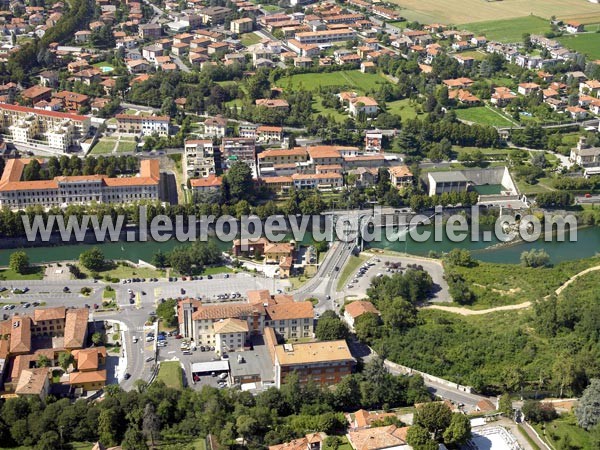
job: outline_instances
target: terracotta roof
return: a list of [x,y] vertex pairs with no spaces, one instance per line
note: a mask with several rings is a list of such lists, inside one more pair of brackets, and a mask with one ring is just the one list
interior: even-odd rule
[[27,353],[31,351],[31,318],[27,316],[15,316],[11,319],[10,342],[10,353]]
[[283,130],[283,128],[282,127],[274,126],[268,126],[262,125],[257,128],[258,133],[259,132],[277,132],[281,133]]
[[19,395],[40,395],[43,391],[45,385],[48,380],[48,368],[35,368],[22,371],[16,386],[15,393]]
[[354,413],[355,423],[358,428],[362,428],[370,426],[372,422],[383,419],[387,417],[398,417],[393,413],[385,413],[369,412],[363,409],[360,409]]
[[193,320],[212,319],[212,320],[230,318],[236,318],[245,317],[265,309],[261,306],[248,304],[220,304],[218,305],[199,305],[198,310],[193,313]]
[[375,450],[404,445],[406,445],[406,435],[409,427],[398,428],[398,427],[394,425],[372,428],[355,431],[350,431],[348,434],[349,439],[353,448],[357,450]]
[[294,247],[293,245],[289,243],[279,242],[273,242],[275,243],[271,243],[265,244],[264,251],[265,254],[270,253],[290,253],[293,251]]
[[294,344],[279,345],[274,348],[280,365],[301,365],[315,363],[337,361],[354,361],[347,344],[345,340],[318,342]]
[[266,307],[265,309],[270,320],[284,320],[293,319],[314,318],[314,311],[312,303],[309,301],[303,301],[301,302],[287,302],[279,304],[272,304]]
[[34,322],[38,322],[46,320],[64,319],[66,310],[65,307],[55,307],[53,308],[35,309],[33,317]]
[[72,354],[74,358],[77,363],[76,365],[78,371],[83,371],[98,370],[99,364],[100,356],[106,357],[106,347],[94,347],[86,349],[78,350],[73,350]]
[[244,320],[229,318],[225,319],[225,320],[214,323],[213,327],[215,334],[240,333],[249,331],[248,323]]
[[289,107],[289,105],[287,101],[283,99],[257,99],[255,103],[256,103],[257,106],[263,106],[269,108]]
[[61,112],[41,110],[22,106],[3,103],[0,103],[0,109],[9,111],[36,114],[42,116],[58,118],[67,119],[75,121],[82,121],[89,120],[89,118],[85,116],[66,113]]
[[69,384],[75,384],[106,382],[107,377],[106,374],[106,370],[97,370],[99,371],[77,372],[73,372],[69,374]]
[[270,157],[295,156],[306,156],[307,154],[306,149],[299,147],[291,149],[272,149],[261,152],[258,156],[259,159],[264,159]]
[[267,304],[271,302],[271,295],[269,290],[251,290],[246,293],[248,300],[250,304],[259,304],[263,305],[267,303]]
[[79,308],[67,310],[64,333],[64,348],[80,348],[84,347],[88,323],[89,312],[88,308]]
[[370,312],[371,313],[379,314],[379,312],[371,302],[367,301],[354,301],[345,306],[345,310],[349,315],[355,319],[363,314]]
[[192,188],[199,188],[220,187],[222,184],[222,177],[212,174],[207,177],[200,178],[196,179],[191,179],[190,182]]
[[317,158],[339,158],[341,155],[338,147],[332,146],[316,146],[308,148],[308,153],[312,159]]
[[52,92],[52,89],[42,86],[36,85],[22,91],[20,95],[24,98],[30,99],[43,95],[48,94]]

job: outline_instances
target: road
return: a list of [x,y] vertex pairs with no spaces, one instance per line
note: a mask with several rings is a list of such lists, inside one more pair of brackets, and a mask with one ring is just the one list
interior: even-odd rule
[[188,73],[191,72],[191,69],[186,65],[182,61],[177,55],[171,54],[171,57],[174,62],[178,67],[178,68],[184,72]]

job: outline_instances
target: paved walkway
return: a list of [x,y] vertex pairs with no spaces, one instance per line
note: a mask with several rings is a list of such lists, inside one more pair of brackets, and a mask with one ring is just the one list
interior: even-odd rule
[[[482,315],[502,311],[516,310],[528,308],[531,306],[531,302],[527,301],[519,304],[502,306],[481,310],[474,310],[462,307],[456,307],[437,305],[430,305],[425,308],[441,310],[465,316]],[[555,295],[560,295],[563,291],[567,287],[577,279],[591,272],[600,270],[600,265],[598,265],[584,270],[572,276],[568,280],[555,290]],[[548,299],[549,295],[543,298]]]

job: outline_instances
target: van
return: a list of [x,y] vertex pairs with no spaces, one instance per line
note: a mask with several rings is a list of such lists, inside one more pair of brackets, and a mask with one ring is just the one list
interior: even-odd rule
[[225,380],[228,376],[228,374],[226,373],[222,373],[218,375],[218,378],[221,380]]

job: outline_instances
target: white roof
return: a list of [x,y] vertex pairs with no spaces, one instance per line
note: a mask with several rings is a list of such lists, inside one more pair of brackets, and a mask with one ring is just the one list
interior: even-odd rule
[[192,373],[210,372],[217,371],[229,371],[229,365],[228,361],[224,360],[219,360],[217,361],[213,361],[193,363],[192,366]]

